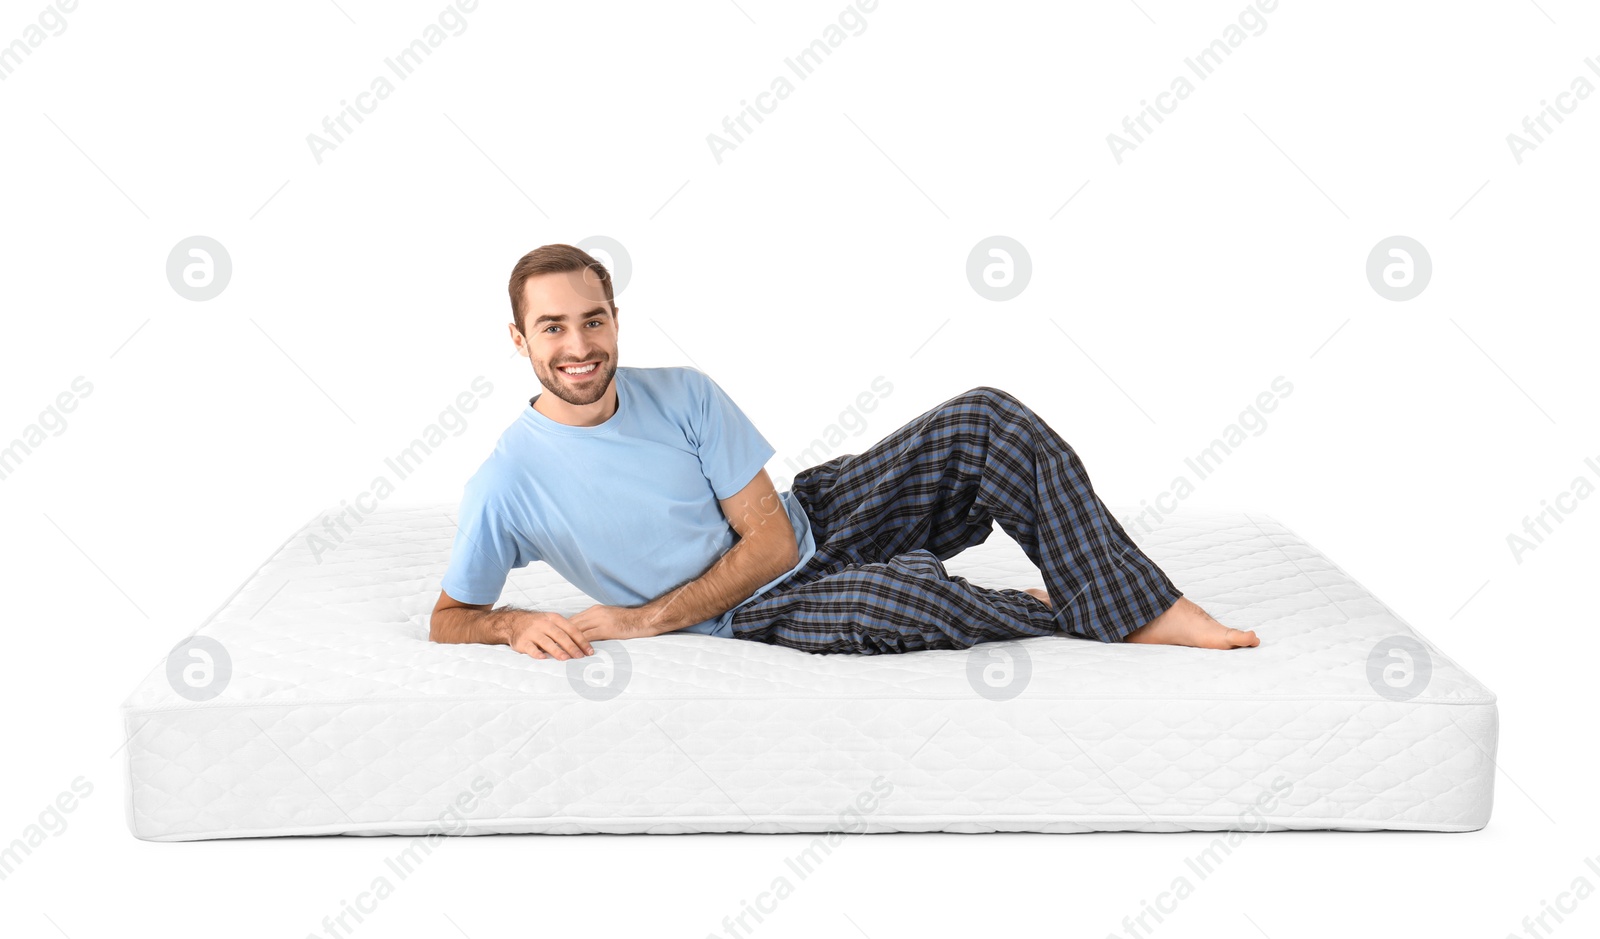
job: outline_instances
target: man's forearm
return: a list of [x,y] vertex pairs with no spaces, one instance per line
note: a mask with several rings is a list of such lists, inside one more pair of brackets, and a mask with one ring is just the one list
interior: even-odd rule
[[527,615],[530,611],[509,607],[486,610],[457,607],[437,610],[432,614],[430,626],[430,640],[435,642],[454,643],[509,644],[513,628],[519,617]]
[[742,537],[701,576],[638,608],[642,627],[651,635],[658,635],[702,622],[725,612],[751,596],[761,586],[794,566],[798,560],[798,549],[790,532],[784,533],[784,540],[753,542]]

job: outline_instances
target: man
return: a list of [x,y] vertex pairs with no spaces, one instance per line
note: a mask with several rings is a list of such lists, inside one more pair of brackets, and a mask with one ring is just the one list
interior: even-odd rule
[[[593,654],[593,642],[686,631],[781,645],[816,653],[894,653],[1064,633],[1094,639],[1226,649],[1260,644],[1254,633],[1223,626],[1186,598],[1132,541],[1098,498],[1076,453],[1044,421],[1007,392],[977,387],[919,416],[861,454],[845,454],[800,472],[790,490],[778,494],[763,466],[776,452],[719,385],[697,369],[618,366],[618,314],[608,270],[572,245],[545,245],[520,258],[510,278],[511,339],[543,385],[466,486],[450,562],[431,621],[432,641],[502,643],[535,658],[569,659]],[[1023,590],[983,588],[947,573],[941,562],[988,538],[997,521],[1045,575],[1045,588]],[[546,611],[493,607],[511,570],[541,559],[590,596],[605,601],[569,617]]]

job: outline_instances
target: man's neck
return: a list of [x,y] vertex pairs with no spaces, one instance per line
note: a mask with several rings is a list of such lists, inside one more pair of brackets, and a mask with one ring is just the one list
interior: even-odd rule
[[608,420],[616,413],[617,405],[616,383],[614,378],[605,394],[597,401],[588,405],[573,405],[549,393],[547,389],[530,400],[530,404],[535,410],[556,422],[571,426],[596,426]]

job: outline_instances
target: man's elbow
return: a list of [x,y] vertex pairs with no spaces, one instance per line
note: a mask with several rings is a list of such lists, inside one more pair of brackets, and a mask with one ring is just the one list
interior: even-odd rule
[[748,534],[736,540],[736,544],[746,556],[746,562],[758,567],[770,579],[793,568],[799,561],[799,549],[792,535],[787,533],[777,533],[769,535],[764,532]]
[[774,549],[776,556],[774,563],[774,575],[786,572],[793,568],[799,561],[799,548],[792,536],[787,536],[780,539]]
[[429,638],[430,642],[447,643],[462,642],[462,631],[471,619],[470,611],[486,611],[492,608],[492,604],[467,604],[450,597],[447,593],[441,591],[440,596],[430,616],[429,623]]

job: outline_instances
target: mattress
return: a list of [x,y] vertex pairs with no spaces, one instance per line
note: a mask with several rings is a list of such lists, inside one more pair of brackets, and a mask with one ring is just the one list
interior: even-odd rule
[[[1495,695],[1308,543],[1264,514],[1186,513],[1130,533],[1189,596],[1227,624],[1258,631],[1259,648],[1222,651],[1092,641],[1063,635],[889,656],[817,655],[742,640],[687,634],[595,643],[597,655],[574,661],[536,660],[501,645],[430,643],[428,623],[456,530],[453,505],[383,505],[333,542],[321,512],[288,538],[172,655],[153,666],[122,706],[127,824],[136,838],[157,841],[296,835],[471,835],[497,833],[1258,831],[1293,829],[1474,831],[1491,817],[1498,721]],[[987,540],[946,562],[951,574],[985,586],[1023,588],[1043,584],[1018,545],[996,527]],[[500,602],[572,614],[593,603],[541,561],[512,573]]]

